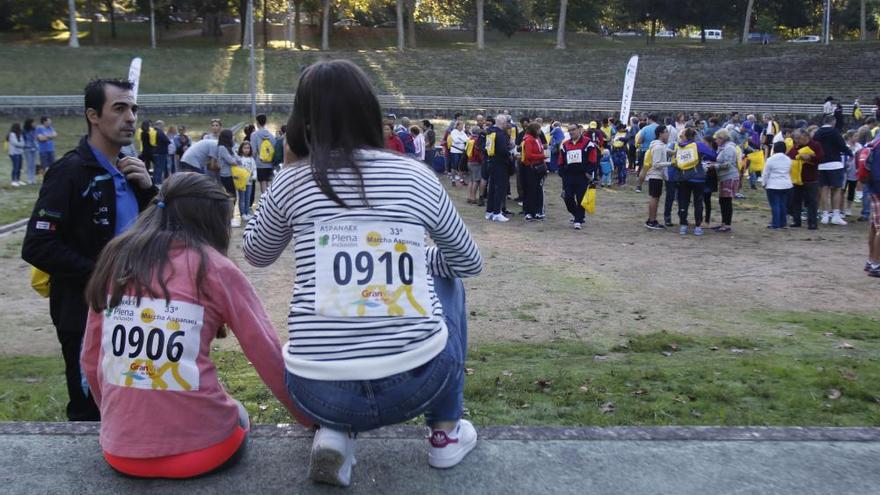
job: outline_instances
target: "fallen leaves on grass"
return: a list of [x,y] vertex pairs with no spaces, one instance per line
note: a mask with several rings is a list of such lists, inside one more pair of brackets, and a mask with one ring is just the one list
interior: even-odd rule
[[599,355],[595,355],[593,359],[595,360],[593,361],[606,361],[608,358],[608,356]]
[[856,381],[858,377],[857,378],[857,374],[854,371],[850,370],[841,370],[841,376],[845,379],[851,381]]
[[735,348],[731,348],[730,351],[731,353],[738,354],[743,354],[745,351],[742,349]]
[[502,376],[508,377],[512,377],[513,376],[513,372],[508,370],[504,370],[503,372],[502,370]]
[[666,357],[671,357],[672,355],[672,353],[667,351],[665,351],[661,353],[661,354]]
[[835,347],[839,349],[855,349],[855,346],[847,342],[842,342],[838,344]]
[[475,371],[474,370],[473,368],[467,368],[467,367],[464,369],[465,375],[473,375]]
[[635,391],[630,395],[637,396],[641,396],[647,394],[647,391],[640,389],[639,389]]
[[691,410],[690,415],[695,418],[700,418],[702,417],[702,413],[696,410]]
[[610,414],[615,412],[616,408],[615,404],[611,402],[606,402],[599,407],[600,411],[604,414]]
[[839,399],[842,395],[841,391],[837,389],[829,389],[827,397],[831,400],[835,400]]
[[832,332],[825,332],[823,335],[827,337],[833,337],[834,335],[834,333]]

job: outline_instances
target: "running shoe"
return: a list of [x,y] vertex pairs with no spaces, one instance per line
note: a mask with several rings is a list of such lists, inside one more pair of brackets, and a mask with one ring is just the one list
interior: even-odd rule
[[682,225],[681,227],[680,225],[679,231],[680,235],[686,235],[688,232],[688,227],[684,225]]
[[871,277],[880,278],[880,265],[878,265],[867,272],[867,275]]
[[526,214],[524,218],[524,220],[528,222],[531,221],[535,220],[535,218],[534,216],[530,214]]
[[542,213],[540,213],[535,215],[535,219],[539,221],[544,221],[546,217],[546,215]]
[[836,215],[833,215],[831,219],[831,223],[835,225],[844,226],[848,224],[839,214]]
[[672,220],[665,220],[664,225],[666,227],[672,227],[675,225],[670,221]]
[[656,222],[646,221],[644,225],[645,225],[645,227],[651,230],[660,230],[662,227]]
[[487,220],[491,220],[493,215],[491,212],[486,212],[484,218]]
[[821,224],[825,225],[829,224],[829,223],[831,219],[831,215],[827,212],[826,212],[822,214],[820,222]]
[[736,193],[735,195],[735,199],[744,199],[747,197],[744,194],[740,193]]
[[694,230],[694,235],[698,236],[702,236],[704,234],[703,230],[701,226],[697,226]]
[[582,228],[582,224],[578,222],[574,222],[573,224],[573,228],[576,230],[581,230]]
[[502,214],[494,214],[491,219],[492,221],[504,223],[509,221],[509,218],[505,216]]
[[439,469],[445,469],[453,467],[460,463],[475,447],[477,442],[477,432],[469,420],[461,419],[455,429],[448,433],[442,430],[433,430],[429,438],[430,446],[428,457],[428,462],[431,467]]
[[639,193],[643,192],[642,191],[642,188],[639,186],[637,186],[634,190],[634,192]]

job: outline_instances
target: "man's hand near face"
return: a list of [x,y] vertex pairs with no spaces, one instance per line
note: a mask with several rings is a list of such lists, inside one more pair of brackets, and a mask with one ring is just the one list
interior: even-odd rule
[[142,189],[149,189],[152,185],[152,179],[144,163],[139,158],[128,156],[117,161],[117,168],[126,176],[127,180]]

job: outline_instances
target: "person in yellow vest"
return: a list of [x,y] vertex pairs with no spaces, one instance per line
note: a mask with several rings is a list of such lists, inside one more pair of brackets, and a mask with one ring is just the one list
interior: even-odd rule
[[612,138],[611,147],[612,161],[614,165],[617,186],[622,187],[626,184],[627,176],[627,154],[628,130],[621,124],[617,129]]

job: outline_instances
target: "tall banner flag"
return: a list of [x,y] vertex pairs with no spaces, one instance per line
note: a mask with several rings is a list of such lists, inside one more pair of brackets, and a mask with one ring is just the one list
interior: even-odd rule
[[137,100],[139,87],[139,81],[141,72],[142,58],[137,57],[132,59],[130,67],[128,76],[128,80],[133,83],[133,92],[135,101]]
[[638,64],[639,55],[633,55],[630,60],[627,66],[624,83],[620,115],[620,122],[625,125],[628,121],[632,100]]

